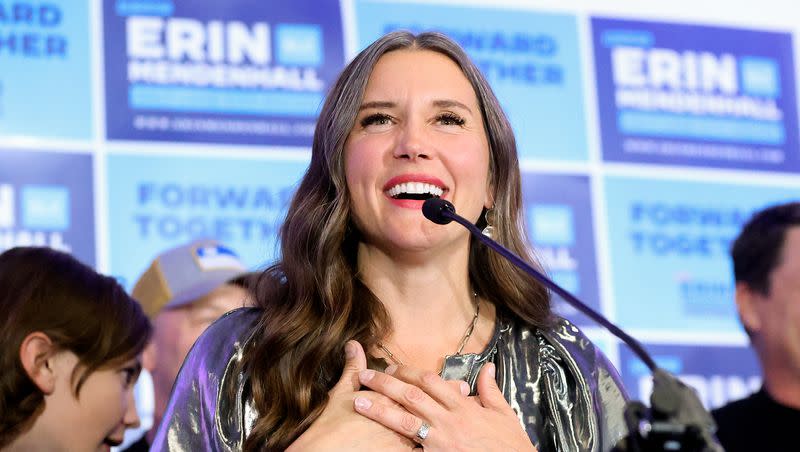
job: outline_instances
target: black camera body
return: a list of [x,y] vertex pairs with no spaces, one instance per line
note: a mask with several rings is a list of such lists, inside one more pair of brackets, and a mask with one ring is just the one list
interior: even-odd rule
[[711,416],[703,406],[694,390],[665,370],[658,368],[653,372],[654,383],[649,408],[637,400],[628,404],[625,411],[625,418],[629,433],[613,450],[617,452],[725,452],[715,437],[716,426]]

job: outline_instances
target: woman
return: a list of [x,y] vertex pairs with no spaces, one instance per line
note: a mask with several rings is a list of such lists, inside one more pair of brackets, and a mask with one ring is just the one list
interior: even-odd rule
[[140,355],[150,335],[151,326],[140,307],[113,278],[102,276],[67,254],[46,248],[19,247],[0,253],[0,346],[0,449],[12,451],[48,450],[108,450],[122,442],[125,429],[137,426],[139,422],[133,399],[133,387],[140,370]]
[[476,448],[486,450],[608,450],[624,433],[622,414],[624,396],[613,368],[580,332],[565,321],[551,318],[547,291],[501,257],[471,240],[466,230],[457,225],[440,226],[427,221],[419,211],[423,200],[434,195],[450,200],[458,210],[512,250],[531,259],[521,224],[521,187],[513,133],[486,81],[457,45],[440,34],[390,33],[366,48],[344,69],[322,108],[313,143],[311,164],[295,195],[281,233],[281,262],[265,271],[254,290],[260,309],[237,311],[218,321],[196,344],[185,363],[154,446],[158,449],[253,450],[387,450]]

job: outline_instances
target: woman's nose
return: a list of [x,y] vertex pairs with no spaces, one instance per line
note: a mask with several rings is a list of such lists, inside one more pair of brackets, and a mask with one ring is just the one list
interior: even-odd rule
[[419,158],[424,159],[429,159],[432,155],[432,151],[429,146],[428,142],[425,138],[425,133],[422,125],[409,121],[403,126],[402,131],[394,151],[394,157],[414,160]]

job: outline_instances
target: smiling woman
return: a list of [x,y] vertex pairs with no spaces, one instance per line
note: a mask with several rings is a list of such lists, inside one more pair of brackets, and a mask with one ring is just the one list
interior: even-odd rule
[[71,256],[51,249],[19,247],[0,253],[0,354],[0,449],[12,451],[49,450],[106,450],[121,443],[125,429],[138,425],[139,420],[133,400],[133,387],[140,370],[140,355],[151,335],[151,325],[139,306],[113,278],[100,275]]
[[431,450],[513,450],[608,451],[625,433],[622,413],[625,397],[616,372],[602,354],[570,323],[551,314],[548,293],[540,284],[472,239],[462,227],[430,223],[420,212],[424,200],[436,196],[452,202],[461,214],[483,228],[490,217],[495,238],[505,246],[534,263],[523,232],[520,177],[513,132],[489,85],[461,48],[442,34],[397,32],[386,35],[363,50],[342,72],[322,108],[314,137],[311,163],[294,197],[281,230],[281,260],[263,272],[253,288],[258,308],[234,311],[213,324],[192,348],[179,377],[152,450],[409,450],[419,447]]

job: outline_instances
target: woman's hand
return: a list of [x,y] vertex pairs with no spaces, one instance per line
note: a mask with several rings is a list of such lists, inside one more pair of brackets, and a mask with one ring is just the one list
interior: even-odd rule
[[417,445],[410,439],[370,419],[363,417],[354,411],[354,399],[365,396],[369,392],[371,398],[386,406],[395,405],[395,409],[402,410],[387,397],[370,391],[360,391],[359,373],[366,369],[366,356],[360,344],[355,341],[350,341],[345,345],[346,363],[339,381],[329,392],[329,400],[321,415],[313,423],[287,450],[292,451],[365,451],[369,450],[410,451]]
[[[477,382],[478,397],[466,397],[453,385],[431,372],[426,372],[404,366],[400,367],[390,366],[385,373],[366,370],[359,374],[361,383],[376,392],[358,396],[354,402],[357,412],[417,442],[426,450],[536,451],[515,414],[504,398],[495,381],[495,368],[493,363],[487,363],[480,371]],[[375,395],[386,395],[401,406],[385,403],[384,399]],[[427,435],[422,428],[423,424],[428,425]],[[420,439],[418,433],[426,438]]]

